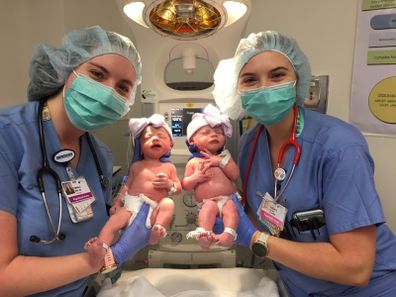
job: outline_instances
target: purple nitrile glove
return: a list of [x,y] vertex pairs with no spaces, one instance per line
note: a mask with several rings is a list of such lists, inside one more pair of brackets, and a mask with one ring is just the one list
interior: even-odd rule
[[[239,223],[236,231],[237,233],[237,238],[235,242],[238,245],[245,246],[246,248],[250,248],[250,242],[253,235],[257,230],[244,210],[237,196],[234,194],[232,199],[236,206],[239,218]],[[213,230],[214,233],[219,234],[223,232],[224,226],[223,222],[221,218],[217,217]]]
[[148,244],[150,236],[151,231],[152,230],[146,227],[146,219],[148,214],[149,208],[148,204],[144,203],[141,208],[139,212],[133,221],[124,231],[121,236],[115,244],[113,244],[111,248],[115,259],[118,266],[120,266],[129,258],[134,256],[137,252]]

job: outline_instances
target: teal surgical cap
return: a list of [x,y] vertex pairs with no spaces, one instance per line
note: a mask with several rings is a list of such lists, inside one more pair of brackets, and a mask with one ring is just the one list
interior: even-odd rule
[[34,49],[30,64],[29,74],[30,78],[27,94],[29,101],[38,101],[43,100],[57,93],[64,85],[68,77],[75,67],[97,56],[107,54],[118,54],[128,59],[133,66],[136,73],[136,80],[130,100],[130,104],[134,104],[134,98],[136,91],[136,87],[141,81],[141,59],[132,41],[126,37],[114,32],[104,31],[99,25],[87,28],[75,30],[69,33],[63,38],[60,48],[55,48],[45,44],[40,44]]
[[296,86],[297,92],[297,104],[302,106],[308,92],[311,79],[311,72],[309,62],[306,56],[301,50],[295,40],[291,38],[274,31],[267,31],[263,32],[250,34],[247,38],[241,39],[233,58],[220,61],[216,69],[214,76],[214,86],[213,95],[217,105],[219,106],[221,112],[233,119],[241,118],[248,115],[242,108],[240,96],[238,92],[238,77],[240,72],[243,67],[251,58],[260,53],[266,51],[275,51],[285,56],[290,61],[293,66],[297,76],[297,82]]

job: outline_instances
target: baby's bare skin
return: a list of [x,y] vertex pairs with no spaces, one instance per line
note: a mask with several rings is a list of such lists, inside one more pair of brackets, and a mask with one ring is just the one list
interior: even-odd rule
[[[237,190],[235,182],[239,176],[239,169],[232,157],[222,169],[220,165],[224,157],[219,155],[219,151],[225,146],[225,134],[220,126],[212,127],[208,125],[202,127],[194,133],[190,140],[190,144],[194,144],[199,148],[202,158],[193,158],[187,163],[184,176],[182,182],[184,190],[194,190],[194,195],[197,202],[203,202],[198,218],[198,226],[207,231],[198,236],[200,246],[205,249],[209,248],[211,244],[215,243],[219,245],[228,247],[232,246],[234,240],[234,236],[227,232],[217,235],[212,232],[216,217],[219,213],[219,208],[216,200],[220,199],[226,196],[231,197]],[[235,205],[231,199],[225,202],[222,209],[222,217],[224,226],[236,230],[238,223],[238,215]]]
[[174,194],[181,192],[181,185],[176,172],[176,168],[171,162],[163,162],[159,159],[171,150],[172,145],[172,141],[166,130],[163,127],[157,128],[148,125],[140,136],[141,150],[144,156],[142,160],[135,162],[131,167],[127,182],[120,191],[110,211],[111,216],[101,231],[98,237],[91,240],[86,244],[86,248],[92,259],[103,259],[102,252],[98,251],[98,242],[102,242],[110,246],[114,242],[118,232],[127,226],[133,213],[123,205],[122,198],[127,194],[131,196],[138,196],[141,194],[158,203],[157,207],[153,210],[150,218],[152,227],[149,243],[154,244],[166,235],[166,227],[168,227],[172,218],[174,209],[174,204],[172,199],[168,198],[168,193],[173,187],[175,190]]
[[[159,204],[153,211],[151,217],[151,224],[156,227],[152,229],[152,235],[150,239],[151,244],[157,243],[166,233],[165,229],[169,224],[173,214],[174,206],[173,201],[169,197],[168,193],[174,186],[176,190],[175,195],[181,191],[181,185],[177,175],[176,168],[171,162],[163,162],[159,159],[171,150],[172,142],[170,136],[164,128],[155,128],[149,125],[142,133],[140,137],[141,144],[141,148],[144,158],[132,165],[126,184],[120,191],[119,197],[123,197],[126,194],[133,196],[138,196],[142,194]],[[122,205],[121,199],[117,199],[114,206],[111,210],[112,215],[121,220],[124,228],[129,223],[129,218],[132,214],[130,211],[125,209]],[[120,208],[125,212],[129,213],[129,217],[125,218],[124,215],[118,214]],[[105,236],[103,230],[99,236],[101,238]],[[107,232],[105,241],[111,238],[107,238],[111,233]]]
[[237,189],[235,183],[226,176],[221,168],[217,167],[208,167],[208,162],[204,159],[198,158],[194,158],[189,165],[193,168],[192,170],[197,170],[203,172],[201,173],[210,178],[200,183],[195,187],[194,191],[194,195],[197,202],[201,202],[205,199],[215,198],[221,196],[227,195],[231,195],[236,192]]
[[100,266],[101,262],[103,265],[103,260],[106,253],[106,251],[103,247],[103,246],[102,242],[97,238],[99,237],[95,237],[93,238],[92,238],[86,243],[84,247],[87,251],[89,253],[90,257],[89,259],[92,265],[95,265]]
[[132,177],[126,185],[128,189],[127,191],[129,195],[138,196],[141,192],[155,201],[158,202],[163,198],[168,196],[168,189],[160,186],[163,185],[167,185],[169,179],[173,174],[172,168],[173,170],[174,165],[170,163],[163,163],[158,161],[148,160],[143,160],[136,163],[132,166]]

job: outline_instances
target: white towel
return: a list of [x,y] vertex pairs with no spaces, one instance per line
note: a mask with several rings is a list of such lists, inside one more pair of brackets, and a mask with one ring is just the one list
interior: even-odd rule
[[[129,280],[129,282],[120,282],[113,285],[108,281],[105,282],[97,296],[100,297],[132,297],[139,296],[162,297],[280,297],[276,283],[271,279],[267,277],[263,277],[255,288],[250,289],[238,292],[226,291],[214,291],[214,292],[203,289],[204,290],[185,290],[172,295],[165,295],[156,288],[144,277],[137,276]],[[176,284],[168,284],[173,286]]]

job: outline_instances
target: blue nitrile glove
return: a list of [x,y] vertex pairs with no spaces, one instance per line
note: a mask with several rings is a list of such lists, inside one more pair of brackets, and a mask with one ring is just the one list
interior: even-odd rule
[[151,229],[146,228],[146,219],[148,214],[149,208],[148,204],[144,203],[141,208],[139,212],[133,221],[124,231],[119,239],[111,248],[115,259],[118,266],[120,266],[129,258],[133,256],[141,249],[147,245],[150,237]]
[[[244,210],[237,196],[238,195],[233,195],[232,199],[236,206],[239,218],[239,221],[236,232],[237,232],[237,238],[235,242],[238,245],[244,246],[250,249],[250,242],[253,235],[257,230]],[[213,230],[214,233],[218,234],[222,233],[224,229],[224,225],[221,217],[217,217]]]

